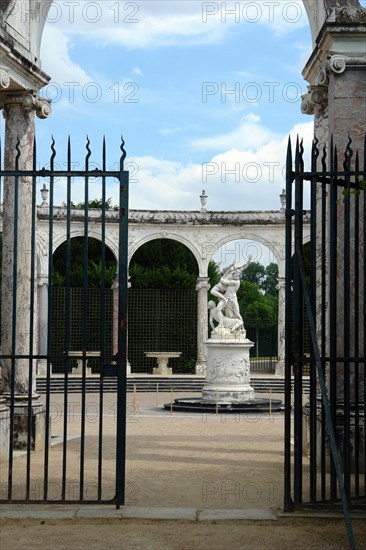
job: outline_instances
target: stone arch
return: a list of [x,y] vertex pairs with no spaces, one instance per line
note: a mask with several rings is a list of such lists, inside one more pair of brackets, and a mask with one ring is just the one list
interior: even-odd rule
[[213,248],[209,257],[209,262],[213,256],[220,248],[220,247],[229,242],[239,240],[249,240],[256,241],[265,246],[273,253],[275,257],[278,264],[279,264],[284,260],[282,252],[278,247],[276,243],[271,242],[266,239],[259,234],[255,233],[247,233],[246,232],[244,236],[242,231],[239,233],[233,233],[229,235],[226,235],[216,242]]
[[200,252],[196,246],[186,237],[182,235],[174,233],[163,232],[159,231],[161,232],[156,232],[145,235],[139,239],[129,244],[128,257],[128,266],[132,258],[135,253],[140,247],[149,242],[154,240],[161,239],[173,240],[179,242],[185,246],[192,253],[196,260],[198,265],[198,269],[199,273],[203,272],[207,273],[207,268],[205,262],[203,262]]
[[[110,235],[106,235],[105,242],[106,246],[110,249],[118,265],[118,244],[114,238]],[[57,248],[67,240],[65,232],[54,237],[52,254],[54,254]],[[78,228],[73,228],[71,231],[70,238],[81,237],[85,238],[84,229],[85,228],[82,227]],[[101,242],[100,232],[95,229],[90,229],[88,233],[88,238],[92,238]]]

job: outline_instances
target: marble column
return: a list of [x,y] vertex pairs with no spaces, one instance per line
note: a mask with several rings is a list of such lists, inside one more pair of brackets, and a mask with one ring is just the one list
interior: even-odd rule
[[209,287],[209,278],[205,277],[198,277],[196,286],[197,294],[197,359],[195,367],[195,372],[196,374],[205,376],[207,367],[207,346],[206,344],[208,336],[208,299],[207,299]]
[[[3,183],[3,252],[2,275],[2,350],[4,355],[16,354],[21,355],[29,355],[30,317],[30,307],[31,293],[35,290],[30,288],[31,274],[31,234],[32,178],[26,177],[19,178],[18,211],[14,213],[15,197],[15,183],[13,177],[5,177]],[[19,168],[23,170],[32,169],[33,163],[33,149],[35,125],[35,111],[40,118],[46,118],[51,112],[49,102],[41,98],[35,93],[4,92],[1,96],[0,108],[2,108],[5,122],[4,168],[10,170],[15,169],[17,150],[19,154]],[[15,374],[15,394],[28,394],[29,389],[29,360],[17,360]],[[4,359],[2,386],[6,390],[10,390],[10,377],[11,363],[10,359]],[[18,231],[17,242],[17,260],[16,291],[14,294],[13,281],[14,251],[14,233],[16,226]],[[13,299],[16,299],[15,340],[15,350],[12,345],[13,309]]]
[[[1,309],[2,321],[2,355],[19,355],[30,356],[31,321],[31,295],[36,291],[31,286],[32,177],[20,177],[16,194],[15,177],[9,176],[3,179],[3,245]],[[5,120],[5,135],[4,164],[5,170],[14,170],[16,166],[16,159],[18,155],[18,166],[20,170],[31,170],[33,166],[33,152],[35,125],[35,113],[41,118],[45,118],[51,114],[50,103],[33,92],[18,92],[4,91],[0,97],[0,104]],[[27,444],[28,416],[32,416],[31,450],[40,450],[44,444],[45,413],[43,404],[35,392],[36,370],[32,370],[32,387],[30,387],[30,376],[29,359],[15,359],[14,380],[14,394],[11,386],[12,360],[3,358],[2,379],[3,396],[14,401],[14,448],[25,448]],[[28,395],[32,394],[31,407],[28,406]],[[15,303],[15,317],[13,320],[13,307]],[[15,212],[16,199],[19,204]],[[17,240],[15,240],[15,230],[17,230]],[[16,255],[16,265],[13,259]],[[38,338],[35,332],[34,339]]]
[[[39,319],[38,328],[38,355],[47,355],[48,347],[48,289],[49,291],[48,282],[48,276],[38,276],[38,283],[39,292],[38,303]],[[37,376],[46,376],[47,372],[47,359],[38,359],[37,364]]]
[[279,277],[277,286],[278,290],[278,351],[277,362],[275,368],[275,374],[280,376],[284,376],[285,364],[285,277]]

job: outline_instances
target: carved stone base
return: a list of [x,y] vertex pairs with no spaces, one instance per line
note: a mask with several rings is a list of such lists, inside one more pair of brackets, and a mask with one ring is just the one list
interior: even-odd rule
[[[362,415],[359,417],[358,428],[359,432],[358,437],[358,466],[360,474],[365,474],[364,450],[365,448],[365,419]],[[336,427],[336,432],[338,445],[340,452],[340,459],[342,467],[344,458],[343,450],[344,434],[344,412],[341,404],[337,406]],[[303,407],[303,451],[305,455],[310,456],[310,409],[308,404]],[[350,469],[353,474],[356,470],[355,442],[356,438],[356,427],[354,411],[351,410],[350,417]],[[316,420],[316,441],[317,455],[316,459],[318,467],[321,467],[321,441],[322,435],[321,402],[317,403]],[[326,436],[325,457],[326,471],[329,472],[332,459],[331,454],[330,442],[328,436]],[[360,411],[363,411],[363,403],[360,403]]]
[[275,375],[278,376],[284,377],[285,373],[285,362],[283,361],[278,361],[275,366]]
[[47,360],[43,359],[39,359],[37,362],[36,372],[38,377],[46,377],[47,375]]
[[229,339],[221,340],[216,338],[212,338],[207,341],[207,349],[208,353],[207,364],[207,373],[206,384],[202,391],[202,398],[204,402],[231,403],[236,403],[254,399],[254,390],[250,385],[250,369],[249,352],[250,348],[254,346],[254,343],[243,337],[231,340]]
[[206,376],[207,372],[207,363],[205,362],[197,362],[195,366],[195,374],[201,376]]
[[[14,449],[22,450],[26,450],[28,438],[28,423],[29,411],[31,415],[30,424],[31,433],[30,442],[32,452],[33,451],[42,451],[45,447],[45,425],[46,419],[45,408],[43,402],[39,400],[39,396],[37,395],[32,396],[32,400],[30,412],[28,408],[28,395],[15,395],[14,412]],[[10,401],[9,396],[5,395],[8,399],[8,407]]]
[[6,399],[0,399],[0,463],[8,461],[9,457],[9,452],[10,430],[10,415],[9,408],[6,404]]

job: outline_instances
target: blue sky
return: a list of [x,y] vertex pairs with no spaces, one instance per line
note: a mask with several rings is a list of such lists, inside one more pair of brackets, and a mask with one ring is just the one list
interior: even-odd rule
[[[208,196],[207,209],[244,210],[278,209],[280,204],[278,196],[284,184],[283,171],[288,134],[300,134],[309,144],[312,134],[312,118],[300,113],[301,94],[307,91],[301,72],[311,52],[311,38],[305,10],[301,1],[203,2],[197,0],[120,2],[106,0],[69,2],[58,0],[52,6],[45,28],[41,53],[43,69],[51,76],[51,83],[42,94],[53,99],[53,116],[45,121],[37,121],[38,148],[41,164],[46,163],[51,136],[55,137],[59,163],[64,161],[67,136],[72,136],[74,160],[84,160],[86,134],[92,142],[93,160],[100,163],[101,136],[106,135],[108,150],[108,164],[112,167],[119,154],[120,134],[124,135],[131,171],[130,204],[132,208],[167,209],[200,209],[199,195],[204,188]],[[107,194],[117,203],[117,188],[112,185]],[[83,200],[78,185],[72,200]],[[100,194],[96,185],[91,191],[92,197]],[[56,200],[63,200],[61,190]]]

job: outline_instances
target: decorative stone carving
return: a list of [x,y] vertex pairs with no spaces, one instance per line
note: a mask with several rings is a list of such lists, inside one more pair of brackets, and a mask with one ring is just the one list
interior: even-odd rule
[[361,7],[340,7],[335,9],[335,21],[338,23],[366,23],[366,10]]
[[320,85],[312,85],[308,86],[308,93],[302,96],[301,110],[303,114],[307,114],[311,115],[315,113],[320,113],[324,111],[327,105],[328,99],[328,95],[327,86],[319,84]]
[[15,105],[22,106],[25,111],[35,111],[38,118],[45,119],[52,115],[51,101],[42,97],[34,91],[30,91],[23,93],[16,93],[10,92],[0,97],[0,109],[4,109],[5,113],[4,114],[6,117],[8,111]]
[[246,357],[238,354],[227,354],[218,358],[214,358],[212,362],[212,367],[210,375],[210,382],[216,382],[225,378],[225,381],[237,383],[246,383],[250,374],[250,363]]
[[10,84],[10,77],[8,72],[5,68],[1,67],[0,68],[0,89],[5,89],[9,88]]
[[250,373],[249,350],[254,344],[248,340],[236,341],[227,341],[210,338],[207,342],[208,354],[206,384],[202,391],[202,399],[204,402],[219,403],[234,403],[243,402],[254,399],[254,390],[250,385]]

